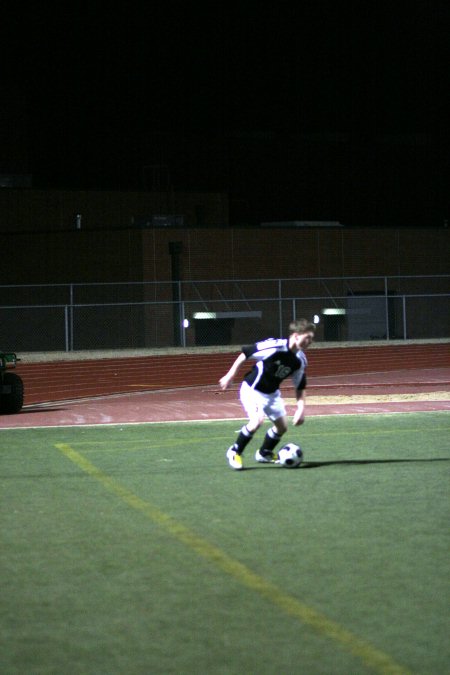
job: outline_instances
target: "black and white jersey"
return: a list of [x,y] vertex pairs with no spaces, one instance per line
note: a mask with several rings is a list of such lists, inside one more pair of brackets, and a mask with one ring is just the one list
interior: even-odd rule
[[242,351],[247,358],[255,359],[256,363],[250,372],[245,375],[244,379],[251,387],[268,394],[272,393],[278,390],[282,381],[291,376],[296,389],[300,391],[306,387],[306,376],[307,358],[302,350],[295,353],[289,349],[288,340],[271,338],[266,340],[242,347]]

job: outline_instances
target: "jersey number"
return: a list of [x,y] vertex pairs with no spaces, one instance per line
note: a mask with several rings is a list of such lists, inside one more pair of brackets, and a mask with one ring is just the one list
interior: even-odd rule
[[285,379],[291,372],[291,368],[287,366],[281,365],[277,368],[275,375],[275,376],[281,380]]

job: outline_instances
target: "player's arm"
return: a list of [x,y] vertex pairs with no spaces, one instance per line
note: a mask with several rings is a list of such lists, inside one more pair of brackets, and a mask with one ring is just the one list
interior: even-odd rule
[[296,426],[303,424],[305,420],[305,389],[301,390],[296,390],[296,394],[297,406],[295,412],[293,416],[293,425]]
[[236,374],[240,366],[246,361],[247,357],[245,353],[241,352],[234,362],[229,370],[219,381],[221,389],[225,390],[229,385],[232,381]]
[[305,420],[305,407],[306,387],[307,381],[304,373],[297,385],[296,390],[296,396],[297,406],[292,421],[294,426],[297,426],[303,424]]

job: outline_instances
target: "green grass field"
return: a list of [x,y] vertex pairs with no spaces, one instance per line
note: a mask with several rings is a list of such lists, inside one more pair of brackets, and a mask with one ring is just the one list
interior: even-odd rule
[[302,469],[293,470],[253,462],[256,438],[246,452],[246,471],[232,472],[223,456],[241,422],[216,422],[14,430],[0,431],[2,493],[1,598],[2,649],[0,667],[4,675],[82,674],[129,675],[257,675],[403,673],[442,675],[450,673],[449,628],[449,524],[450,414],[440,413],[309,418],[302,430],[291,430],[285,439],[300,442],[306,455]]

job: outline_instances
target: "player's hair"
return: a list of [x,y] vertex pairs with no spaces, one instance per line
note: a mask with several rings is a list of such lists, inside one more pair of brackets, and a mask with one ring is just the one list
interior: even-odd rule
[[289,325],[289,334],[297,333],[301,334],[309,332],[315,333],[316,328],[315,324],[311,322],[306,319],[297,319],[299,320],[292,321]]

